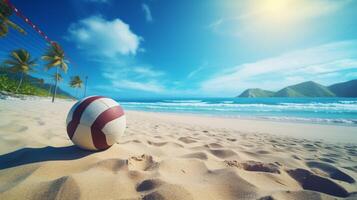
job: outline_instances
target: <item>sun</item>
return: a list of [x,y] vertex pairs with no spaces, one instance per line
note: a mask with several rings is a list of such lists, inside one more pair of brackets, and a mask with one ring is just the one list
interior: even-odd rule
[[296,0],[263,0],[259,1],[253,1],[253,2],[250,6],[252,12],[258,15],[268,21],[269,20],[273,22],[275,21],[286,22],[295,18],[296,18],[296,11],[297,5],[301,3],[303,1],[300,1],[300,3]]

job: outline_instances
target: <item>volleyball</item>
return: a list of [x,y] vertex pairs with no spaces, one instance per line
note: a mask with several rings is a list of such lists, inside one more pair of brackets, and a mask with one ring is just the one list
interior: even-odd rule
[[83,149],[90,150],[103,150],[108,148],[118,141],[120,137],[124,134],[126,126],[126,118],[123,110],[119,103],[112,99],[100,96],[91,96],[78,101],[70,110],[67,116],[66,125],[67,123],[67,134],[74,144]]

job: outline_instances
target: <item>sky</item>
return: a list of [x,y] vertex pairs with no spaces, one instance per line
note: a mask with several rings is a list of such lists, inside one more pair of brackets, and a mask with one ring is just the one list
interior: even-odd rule
[[[72,0],[50,1],[46,0],[12,0],[11,2],[26,16],[52,39],[61,45],[70,61],[69,70],[60,86],[74,95],[75,91],[68,86],[68,81],[73,75],[88,76],[88,95],[104,95],[116,98],[182,97],[235,97],[247,88],[259,88],[277,90],[289,85],[311,80],[326,85],[357,78],[357,1],[349,0],[215,0],[196,1],[186,0]],[[9,36],[0,40],[0,58],[6,57],[6,51],[13,48],[14,44],[28,49],[34,57],[39,58],[48,45],[18,17],[12,16],[13,20],[21,25],[28,31],[28,35],[23,36],[14,31],[10,31]],[[53,71],[44,72],[39,65],[33,76],[48,77]],[[47,77],[47,82],[53,81]]]

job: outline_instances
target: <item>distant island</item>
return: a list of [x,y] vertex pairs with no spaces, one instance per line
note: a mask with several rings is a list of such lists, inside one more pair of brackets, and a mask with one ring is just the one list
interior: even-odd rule
[[309,81],[301,83],[294,85],[288,86],[276,92],[257,88],[248,89],[242,92],[238,97],[246,98],[273,97],[357,97],[357,79],[351,80],[346,82],[338,83],[329,86],[325,86],[315,82]]

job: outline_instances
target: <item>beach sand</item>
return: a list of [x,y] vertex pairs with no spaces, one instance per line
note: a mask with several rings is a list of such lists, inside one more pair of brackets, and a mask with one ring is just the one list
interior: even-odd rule
[[139,199],[154,200],[196,199],[209,200],[232,199],[336,199],[342,198],[357,199],[357,128],[355,127],[234,119],[175,114],[149,113],[134,111],[127,111],[127,131],[119,142],[106,151],[94,152],[85,151],[73,146],[66,133],[65,120],[73,101],[59,100],[53,105],[49,99],[8,99],[0,101],[0,199]]

